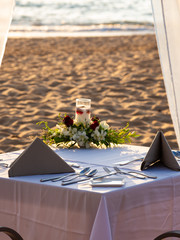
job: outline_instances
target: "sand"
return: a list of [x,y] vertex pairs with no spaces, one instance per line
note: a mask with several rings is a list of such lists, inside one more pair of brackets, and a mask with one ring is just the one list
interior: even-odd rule
[[167,100],[160,64],[157,48],[155,36],[151,35],[123,36],[111,37],[78,37],[30,38],[9,38],[7,44],[5,54],[2,65],[0,69],[0,153],[23,149],[31,143],[35,137],[40,134],[40,127],[35,124],[44,120],[48,121],[51,127],[55,125],[59,113],[66,113],[73,116],[75,107],[75,99],[82,97],[92,99],[92,114],[101,118],[101,120],[106,120],[112,127],[117,128],[124,127],[128,121],[131,129],[142,135],[137,139],[133,140],[132,145],[138,145],[149,146],[154,138],[158,130],[162,130],[170,145],[174,149],[178,148]]

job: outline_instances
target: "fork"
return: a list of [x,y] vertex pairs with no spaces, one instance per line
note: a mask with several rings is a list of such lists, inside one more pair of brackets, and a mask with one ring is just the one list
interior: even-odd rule
[[142,179],[145,179],[145,176],[141,177],[142,176],[138,177],[140,176],[136,176],[130,173],[126,172],[125,172],[121,170],[117,167],[114,167],[115,172],[111,171],[109,168],[105,167],[102,168],[107,172],[107,173],[111,175],[121,173],[121,174],[125,174],[135,177]]
[[113,172],[108,169],[105,167],[103,167],[107,169],[106,170],[104,169],[105,170],[107,174],[101,175],[93,178],[93,180],[99,179],[113,175],[116,175],[117,173],[118,172],[114,171]]
[[157,179],[157,176],[153,176],[140,172],[142,171],[136,170],[135,170],[127,168],[123,168],[123,170],[125,170],[129,172],[130,173],[132,173],[147,177],[147,178],[156,179]]
[[[151,176],[141,173],[136,172],[132,170],[133,171],[125,172],[123,171],[117,167],[114,167],[115,170],[120,173],[128,175],[134,177],[141,179],[152,178],[152,179],[156,179],[158,177],[152,176]],[[140,176],[137,176],[138,175]]]
[[135,175],[137,173],[132,174],[134,173],[126,172],[121,170],[117,167],[114,167],[115,171],[118,173],[127,175],[133,177],[140,179],[146,179],[147,177],[143,175],[139,176]]
[[120,162],[115,163],[120,166],[128,165],[129,164],[136,161],[141,161],[145,158],[137,158],[139,159],[127,160],[123,160]]

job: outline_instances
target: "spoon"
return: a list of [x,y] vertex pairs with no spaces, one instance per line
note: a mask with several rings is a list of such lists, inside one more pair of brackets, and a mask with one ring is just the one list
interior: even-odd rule
[[72,173],[64,176],[58,177],[60,176],[56,177],[46,178],[40,179],[40,182],[52,181],[56,179],[60,179],[60,180],[70,176],[76,175],[76,173]]
[[64,182],[64,180],[61,185],[68,185],[80,182],[89,180],[97,173],[97,169],[95,169],[91,171],[85,175],[87,177],[76,180],[73,180],[68,182]]
[[[75,178],[80,176],[82,176],[88,172],[90,171],[90,167],[87,167],[83,169],[77,174],[78,173],[74,174],[78,176],[75,176]],[[69,178],[70,176],[69,174],[68,176],[60,177],[52,180],[52,182],[56,182],[62,180],[66,179],[65,178]],[[73,178],[72,178],[69,180],[67,179],[67,181],[69,181],[72,179],[75,179]]]
[[[48,178],[44,178],[39,181],[41,182],[51,181],[55,182],[56,180],[59,181],[69,177],[72,176],[76,175],[77,173],[74,172],[74,173],[69,174],[64,176],[60,176]],[[83,168],[82,172],[84,170]]]
[[62,182],[68,182],[73,180],[79,177],[86,176],[87,176],[88,172],[90,171],[90,167],[86,167],[88,168],[83,169],[79,174],[73,177],[66,179],[62,180]]

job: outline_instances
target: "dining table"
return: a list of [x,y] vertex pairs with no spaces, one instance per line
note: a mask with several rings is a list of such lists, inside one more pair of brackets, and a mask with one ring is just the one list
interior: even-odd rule
[[[147,178],[141,179],[126,174],[120,173],[115,174],[105,178],[111,180],[123,181],[125,185],[119,186],[94,186],[92,178],[86,179],[88,180],[63,186],[61,181],[54,182],[50,181],[41,182],[40,179],[62,176],[68,174],[52,174],[11,177],[8,176],[8,167],[0,166],[0,225],[13,228],[26,240],[111,240],[128,240],[132,239],[143,240],[152,240],[158,235],[166,231],[180,229],[180,172],[172,170],[160,164],[150,167],[144,171],[140,170],[142,160],[147,154],[149,147],[124,144],[118,147],[103,149],[52,149],[67,162],[78,164],[79,168],[74,168],[76,172],[87,166],[98,171],[95,176],[100,176],[106,174],[103,167],[107,167],[110,171],[114,171],[115,166],[126,172],[132,170],[157,178]],[[8,165],[16,159],[24,150],[22,150],[0,154],[0,163],[4,161]],[[137,160],[123,166],[119,166],[126,160]]]

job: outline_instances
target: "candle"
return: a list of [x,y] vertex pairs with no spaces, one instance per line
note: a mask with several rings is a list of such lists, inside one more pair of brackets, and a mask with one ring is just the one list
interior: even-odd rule
[[91,99],[79,98],[81,99],[76,99],[76,103],[75,118],[76,122],[81,123],[90,122],[91,105]]

